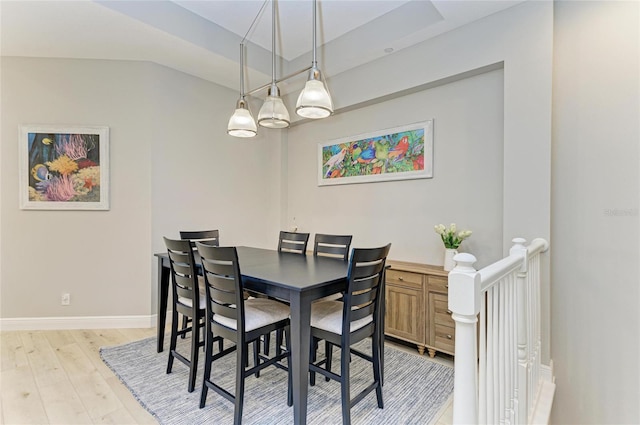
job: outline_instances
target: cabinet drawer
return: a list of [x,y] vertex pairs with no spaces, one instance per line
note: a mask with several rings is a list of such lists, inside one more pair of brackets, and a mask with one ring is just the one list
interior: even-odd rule
[[442,325],[451,327],[455,329],[455,321],[452,319],[450,310],[448,308],[448,300],[446,295],[438,294],[432,294],[433,298],[434,314],[434,319],[435,325]]
[[427,280],[429,291],[435,291],[443,293],[448,293],[448,277],[440,276],[428,275]]
[[448,327],[449,326],[435,325],[435,337],[433,343],[436,349],[451,353],[455,353],[455,335],[454,328]]
[[421,274],[397,270],[390,269],[386,271],[386,283],[393,284],[415,289],[418,290],[422,290],[423,286],[423,275]]

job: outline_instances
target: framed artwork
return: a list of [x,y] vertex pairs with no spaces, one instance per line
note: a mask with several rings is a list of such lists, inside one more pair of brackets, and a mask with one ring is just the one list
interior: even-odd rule
[[50,125],[25,125],[19,129],[19,196],[21,209],[56,210],[109,210],[109,127],[64,126]]
[[426,121],[404,126],[333,140],[318,144],[318,186],[411,179],[428,178],[433,178],[433,119]]

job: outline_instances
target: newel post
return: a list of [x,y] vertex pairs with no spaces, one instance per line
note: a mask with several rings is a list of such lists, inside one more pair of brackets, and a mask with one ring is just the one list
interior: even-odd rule
[[480,295],[481,276],[473,266],[477,259],[472,255],[465,252],[454,256],[457,265],[449,274],[448,280],[449,286],[448,305],[455,323],[455,340],[453,420],[453,424],[478,424],[478,381],[477,350],[477,316],[480,311],[481,300]]

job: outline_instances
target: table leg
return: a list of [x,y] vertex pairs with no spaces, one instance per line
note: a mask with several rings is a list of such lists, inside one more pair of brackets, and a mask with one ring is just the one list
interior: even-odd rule
[[307,416],[307,407],[310,341],[310,319],[311,301],[298,292],[291,293],[290,303],[291,315],[291,357],[290,361],[292,376],[292,385],[294,409],[294,423],[297,425],[302,425],[306,424]]
[[163,258],[158,258],[158,291],[157,328],[157,352],[159,353],[163,351],[163,345],[165,330],[169,285],[170,271],[168,267],[163,267]]

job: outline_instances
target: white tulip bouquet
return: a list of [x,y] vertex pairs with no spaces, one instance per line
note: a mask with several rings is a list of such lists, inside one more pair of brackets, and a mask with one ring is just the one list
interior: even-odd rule
[[452,224],[448,228],[442,224],[434,225],[435,232],[439,234],[446,248],[451,249],[457,249],[460,245],[464,239],[468,238],[473,232],[469,230],[463,230],[458,232],[455,223],[450,223]]

